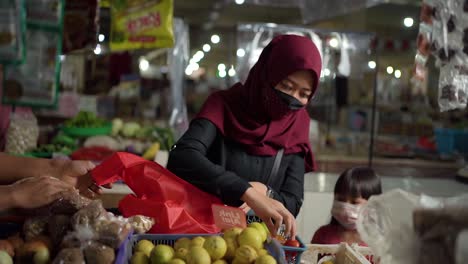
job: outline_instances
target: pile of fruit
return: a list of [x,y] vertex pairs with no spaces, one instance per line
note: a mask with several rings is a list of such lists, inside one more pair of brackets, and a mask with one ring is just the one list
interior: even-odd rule
[[97,117],[95,113],[84,111],[80,111],[75,117],[65,122],[65,126],[70,127],[91,128],[102,127],[106,125],[106,121],[104,119]]
[[277,264],[276,260],[263,245],[269,236],[269,232],[265,225],[261,223],[255,222],[249,224],[247,228],[243,229],[236,227],[225,230],[222,235],[215,235],[203,237],[197,236],[192,238],[184,237],[177,239],[172,246],[160,243],[153,244],[150,240],[141,240],[135,245],[133,254],[130,261],[131,264],[212,264],[226,264],[230,263],[237,264]]

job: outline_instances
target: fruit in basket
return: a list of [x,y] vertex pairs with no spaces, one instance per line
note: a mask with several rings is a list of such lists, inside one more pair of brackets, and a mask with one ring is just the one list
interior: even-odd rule
[[262,236],[259,231],[255,228],[251,227],[247,227],[240,233],[237,240],[240,246],[247,245],[251,246],[255,249],[259,249],[263,248],[263,245]]
[[95,242],[91,242],[90,244],[85,247],[83,251],[86,261],[86,263],[105,264],[110,264],[114,263],[115,257],[115,253],[114,249],[110,247],[100,243]]
[[264,255],[259,257],[255,260],[255,264],[276,264],[277,262],[272,256],[268,255]]
[[203,246],[206,250],[210,256],[212,261],[214,261],[223,258],[227,250],[227,246],[226,242],[222,237],[218,236],[209,236],[205,241],[203,245]]
[[0,250],[7,252],[11,257],[14,257],[14,247],[10,241],[6,240],[0,240]]
[[181,248],[189,249],[191,245],[191,240],[189,238],[185,237],[177,239],[174,245],[174,249],[177,251],[180,247]]
[[12,245],[15,251],[22,247],[24,243],[24,240],[20,237],[19,233],[18,233],[14,235],[7,238],[7,239]]
[[225,258],[229,260],[233,259],[235,257],[235,253],[238,247],[238,244],[236,239],[234,238],[225,238],[225,240],[227,248],[225,255]]
[[294,239],[288,239],[284,244],[285,246],[294,247],[300,247],[300,242],[298,240]]
[[261,249],[257,251],[258,256],[262,256],[267,255],[269,254],[267,250],[265,249]]
[[135,247],[135,252],[142,252],[148,257],[150,257],[151,253],[155,246],[151,241],[147,240],[140,240]]
[[174,254],[174,252],[173,248],[167,245],[160,244],[160,245],[155,246],[151,253],[150,259],[152,264],[162,264],[167,263],[173,258]]
[[238,227],[235,227],[228,229],[224,231],[223,237],[225,240],[230,239],[232,239],[237,240],[237,236],[243,231],[243,229]]
[[170,264],[185,264],[187,263],[183,260],[176,258],[172,259],[169,263]]
[[323,264],[334,264],[334,262],[330,260],[328,260],[322,263]]
[[267,234],[268,235],[265,229],[261,223],[257,222],[253,222],[249,224],[248,227],[252,227],[257,229],[259,232],[262,238],[262,242],[265,242],[267,238]]
[[209,254],[204,248],[195,246],[190,249],[187,255],[187,264],[209,264],[211,263],[211,259]]
[[217,260],[211,263],[214,264],[228,264],[228,262],[227,261],[223,259],[218,259],[220,260]]
[[236,251],[235,257],[234,260],[237,260],[238,263],[243,263],[245,264],[254,262],[258,256],[256,249],[251,246],[247,245],[241,245]]
[[150,259],[149,258],[144,252],[138,251],[132,255],[130,262],[130,264],[148,264],[150,263]]
[[203,247],[204,241],[205,243],[205,238],[200,236],[199,236],[192,238],[190,247]]
[[175,250],[175,254],[174,257],[177,258],[181,259],[185,261],[186,261],[186,259],[189,249],[184,247],[182,247]]
[[2,250],[0,250],[0,263],[3,264],[13,264],[13,262],[12,258],[6,251]]
[[50,254],[48,249],[46,248],[39,248],[35,253],[33,257],[34,264],[45,264],[49,263],[50,259]]

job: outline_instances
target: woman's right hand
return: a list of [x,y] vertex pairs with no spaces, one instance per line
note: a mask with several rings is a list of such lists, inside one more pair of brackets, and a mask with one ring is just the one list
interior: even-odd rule
[[247,205],[255,211],[256,215],[262,219],[265,223],[270,231],[271,234],[277,234],[281,224],[284,224],[286,228],[285,231],[286,236],[296,237],[296,224],[294,216],[287,210],[281,202],[275,200],[270,198],[251,187],[252,188],[248,188],[241,198]]
[[37,208],[48,204],[62,197],[62,193],[74,190],[72,186],[54,177],[30,177],[16,182],[10,185],[11,203],[11,208]]

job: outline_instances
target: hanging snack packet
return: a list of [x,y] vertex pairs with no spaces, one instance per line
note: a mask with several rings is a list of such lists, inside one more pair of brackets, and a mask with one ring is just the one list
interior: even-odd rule
[[174,45],[173,22],[173,0],[145,1],[114,0],[111,4],[111,36],[110,47],[112,51],[130,50],[134,49],[151,48],[160,48],[171,47]]

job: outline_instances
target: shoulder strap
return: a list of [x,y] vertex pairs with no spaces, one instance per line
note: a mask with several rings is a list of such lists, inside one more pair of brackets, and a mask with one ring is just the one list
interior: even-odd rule
[[282,158],[284,151],[284,149],[280,149],[277,153],[275,157],[274,163],[270,174],[267,180],[267,185],[270,185],[270,181],[273,179],[275,179],[279,169]]

